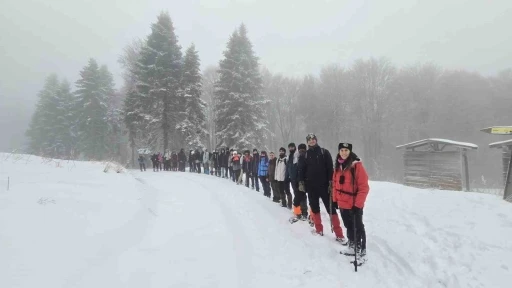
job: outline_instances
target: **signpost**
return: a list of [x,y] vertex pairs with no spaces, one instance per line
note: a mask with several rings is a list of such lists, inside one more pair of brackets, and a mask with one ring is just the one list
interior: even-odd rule
[[[507,201],[512,202],[512,171],[511,173],[512,167],[512,157],[510,157],[510,158],[506,175],[504,194],[503,199]],[[489,134],[498,135],[512,135],[512,126],[494,126],[486,128],[479,130],[481,131]]]
[[479,130],[481,131],[489,134],[500,135],[512,135],[512,126],[494,126],[486,128]]

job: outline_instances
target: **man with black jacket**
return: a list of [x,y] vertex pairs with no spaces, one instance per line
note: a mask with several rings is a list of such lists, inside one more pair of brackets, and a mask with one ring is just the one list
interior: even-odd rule
[[334,170],[332,157],[328,150],[320,147],[317,143],[317,136],[311,133],[306,138],[309,148],[306,152],[304,161],[299,169],[299,190],[307,193],[309,197],[309,202],[312,214],[311,217],[315,227],[316,234],[323,235],[323,228],[320,211],[320,198],[331,217],[332,221],[332,228],[336,235],[342,235],[335,239],[345,245],[347,241],[343,236],[340,221],[336,211],[337,207],[337,203],[332,203],[332,209],[330,209],[330,201],[332,186],[332,177]]
[[252,162],[252,174],[251,183],[252,189],[256,188],[256,191],[259,192],[259,185],[258,170],[260,161],[260,157],[259,153],[257,149],[253,149]]

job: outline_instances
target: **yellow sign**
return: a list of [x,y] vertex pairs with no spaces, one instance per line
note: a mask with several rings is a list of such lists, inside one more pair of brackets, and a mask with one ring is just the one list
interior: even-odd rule
[[512,134],[512,126],[507,126],[509,127],[492,127],[491,132],[491,134],[496,134],[507,135]]

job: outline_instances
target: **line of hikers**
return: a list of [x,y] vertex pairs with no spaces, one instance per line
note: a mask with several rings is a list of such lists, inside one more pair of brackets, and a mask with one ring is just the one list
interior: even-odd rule
[[[353,251],[355,244],[358,257],[366,257],[366,238],[365,227],[363,223],[363,211],[366,198],[369,192],[368,175],[360,159],[352,150],[352,143],[339,143],[335,162],[328,150],[320,147],[317,143],[317,138],[313,133],[306,136],[307,144],[300,144],[297,148],[293,142],[288,145],[288,156],[284,147],[280,148],[277,157],[272,151],[267,155],[266,150],[259,153],[258,149],[245,150],[241,156],[235,149],[221,149],[212,153],[207,151],[190,150],[188,159],[190,172],[201,173],[201,165],[204,169],[203,173],[229,179],[238,185],[243,184],[247,187],[260,191],[260,181],[263,191],[263,195],[284,207],[292,210],[294,215],[289,222],[309,220],[311,226],[315,228],[314,233],[320,235],[324,233],[320,210],[320,199],[330,217],[331,230],[336,235],[336,240],[346,247],[347,251]],[[183,148],[179,154],[171,152],[169,165],[165,165],[166,156],[159,153],[152,156],[154,171],[161,170],[162,163],[173,171],[185,171],[185,164],[187,160]],[[348,237],[345,237],[341,226],[341,222],[337,212],[338,208]],[[357,236],[353,234],[355,227]],[[293,190],[293,199],[290,185]]]

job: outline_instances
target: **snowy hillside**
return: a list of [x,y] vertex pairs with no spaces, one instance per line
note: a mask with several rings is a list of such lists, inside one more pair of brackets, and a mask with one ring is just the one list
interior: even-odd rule
[[[313,236],[307,222],[289,223],[290,211],[280,207],[255,191],[212,176],[177,172],[127,171],[123,173],[103,172],[105,164],[99,163],[48,160],[26,155],[0,154],[0,287],[264,287],[510,287],[512,280],[512,205],[494,196],[474,193],[422,190],[389,183],[373,182],[365,210],[368,244],[368,262],[355,273],[347,257],[339,254],[340,247],[329,230],[329,218],[324,214],[325,237]],[[7,192],[7,177],[10,177],[10,188]]]

